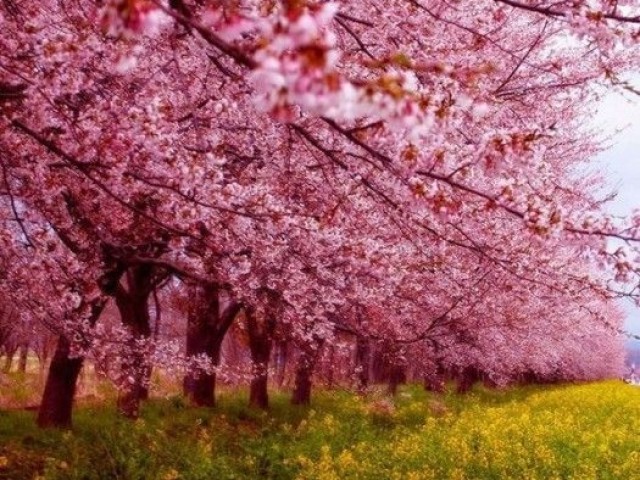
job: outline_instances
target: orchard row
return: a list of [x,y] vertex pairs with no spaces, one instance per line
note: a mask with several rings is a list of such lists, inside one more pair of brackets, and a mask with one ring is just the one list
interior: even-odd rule
[[154,366],[184,377],[184,390],[195,404],[213,405],[216,377],[251,381],[251,402],[266,408],[268,375],[291,376],[295,403],[309,402],[313,378],[364,389],[372,382],[420,378],[436,389],[447,375],[460,379],[461,388],[480,376],[491,383],[596,379],[619,374],[623,358],[622,316],[611,301],[637,294],[640,215],[621,220],[605,215],[604,206],[611,195],[591,162],[607,140],[588,126],[606,89],[634,91],[623,79],[637,68],[640,3],[633,1],[522,1],[364,0],[341,3],[297,0],[204,0],[6,1],[0,6],[0,219],[0,347],[10,356],[20,346],[46,353],[47,338],[57,338],[39,418],[41,425],[69,425],[76,378],[86,358],[106,373],[120,389],[120,411],[135,418]]

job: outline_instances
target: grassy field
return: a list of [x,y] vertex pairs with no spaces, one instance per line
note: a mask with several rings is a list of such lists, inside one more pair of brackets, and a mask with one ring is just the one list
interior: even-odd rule
[[627,386],[618,381],[583,385],[518,388],[500,392],[478,388],[468,396],[426,394],[419,386],[404,387],[394,401],[374,394],[365,399],[340,391],[318,392],[310,409],[289,407],[286,396],[274,393],[272,411],[267,414],[246,408],[246,398],[240,393],[224,392],[219,406],[213,410],[188,408],[180,397],[149,402],[141,419],[133,423],[116,418],[112,405],[79,407],[73,432],[37,431],[31,411],[0,411],[0,479],[208,479],[436,479],[640,479],[640,388]]

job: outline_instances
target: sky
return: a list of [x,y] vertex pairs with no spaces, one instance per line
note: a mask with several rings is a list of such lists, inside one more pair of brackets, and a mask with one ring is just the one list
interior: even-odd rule
[[[598,162],[603,169],[610,185],[617,194],[616,198],[609,204],[608,210],[611,214],[625,216],[630,215],[634,209],[640,209],[640,98],[630,94],[610,93],[604,100],[597,113],[594,117],[595,127],[609,133],[620,130],[610,141],[611,147],[599,155]],[[626,327],[628,331],[640,335],[640,309],[636,307],[628,300],[620,300],[621,304],[627,314]],[[634,84],[640,84],[640,78],[634,80]]]

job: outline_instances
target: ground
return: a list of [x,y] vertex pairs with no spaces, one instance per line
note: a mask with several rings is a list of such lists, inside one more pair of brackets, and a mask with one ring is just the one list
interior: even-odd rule
[[208,479],[461,479],[525,478],[530,479],[640,479],[640,388],[613,381],[594,384],[521,387],[500,391],[477,388],[466,397],[450,393],[439,395],[426,393],[418,386],[405,386],[394,400],[375,392],[365,398],[337,390],[316,392],[311,408],[289,407],[286,395],[273,392],[273,406],[269,414],[247,408],[244,392],[223,391],[217,409],[189,409],[180,396],[153,400],[146,405],[142,418],[133,423],[116,418],[112,402],[79,406],[72,432],[40,431],[33,424],[33,412],[21,410],[0,410],[0,479]]

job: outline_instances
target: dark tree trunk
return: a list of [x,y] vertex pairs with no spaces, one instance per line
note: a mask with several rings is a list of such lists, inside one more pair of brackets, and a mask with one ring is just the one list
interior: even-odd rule
[[120,393],[117,400],[117,408],[119,413],[126,418],[134,419],[138,418],[140,411],[140,405],[145,396],[146,392],[140,380],[135,378],[133,383]]
[[5,362],[3,367],[3,371],[6,373],[10,373],[12,366],[14,357],[17,350],[16,348],[7,348],[5,352],[6,354]]
[[26,373],[26,369],[27,365],[29,348],[29,344],[22,344],[20,345],[19,354],[18,371],[23,374]]
[[[215,406],[215,398],[216,376],[215,372],[208,373],[204,372],[190,372],[184,377],[183,384],[183,393],[190,401],[193,406],[202,407],[211,407]],[[221,338],[217,345],[208,345],[199,353],[205,353],[210,356],[212,362],[215,366],[219,365],[220,357]]]
[[383,383],[387,381],[388,377],[388,364],[382,352],[377,348],[371,348],[370,371],[370,381],[375,384]]
[[43,352],[41,351],[38,355],[38,361],[39,373],[42,375],[46,368],[49,357],[49,352]]
[[[82,369],[83,358],[70,358],[71,347],[67,338],[61,335],[58,339],[52,360],[50,364],[44,391],[38,414],[37,423],[39,427],[70,428],[72,421],[72,410],[78,377]],[[92,305],[90,323],[93,326],[102,312],[105,303],[102,299]]]
[[[69,428],[72,423],[72,410],[78,377],[82,369],[83,358],[70,358],[71,346],[67,338],[61,335],[57,341],[53,357],[50,364],[43,395],[37,418],[38,427],[46,427]],[[100,316],[106,303],[102,298],[93,303],[89,320],[90,325],[94,325]]]
[[294,388],[291,400],[292,405],[309,405],[311,400],[312,376],[313,372],[322,347],[322,342],[318,342],[313,346],[302,350],[298,362],[295,374]]
[[154,267],[147,265],[140,265],[129,269],[126,274],[128,290],[119,285],[115,295],[116,304],[120,313],[122,322],[129,330],[132,336],[129,346],[130,350],[129,355],[123,363],[124,376],[130,379],[127,385],[123,386],[117,402],[118,410],[122,415],[128,418],[137,418],[139,414],[140,402],[148,398],[148,385],[151,374],[151,368],[145,351],[141,350],[135,343],[141,338],[148,339],[151,334],[148,300],[154,286]]
[[198,407],[211,407],[215,406],[215,397],[216,377],[216,373],[201,373],[198,375],[191,375],[185,377],[183,386],[185,394],[189,399],[192,405]]
[[471,367],[463,368],[458,377],[457,388],[457,393],[462,394],[468,393],[479,378],[477,370]]
[[356,342],[356,347],[355,360],[357,372],[358,386],[358,391],[362,393],[366,392],[370,384],[370,370],[371,348],[368,340],[361,336],[358,336]]
[[254,375],[250,385],[250,397],[249,402],[250,406],[266,410],[269,406],[268,385],[268,376],[266,372],[264,373],[259,373]]
[[540,381],[539,380],[534,372],[530,371],[525,371],[521,376],[521,383],[526,385],[531,384],[537,383]]
[[[208,355],[215,367],[219,366],[221,347],[225,336],[241,307],[239,303],[233,302],[221,313],[218,288],[212,285],[197,285],[192,287],[192,302],[189,308],[186,345],[187,356]],[[183,379],[183,392],[193,405],[211,407],[215,405],[215,398],[216,376],[215,372],[189,371]]]
[[272,316],[268,315],[263,318],[258,318],[252,309],[245,309],[245,313],[251,358],[253,365],[253,376],[250,386],[250,396],[249,403],[251,406],[263,409],[267,409],[269,405],[268,390],[268,368],[272,345],[272,338],[275,327],[275,320]]
[[71,428],[72,420],[72,410],[77,380],[83,364],[83,358],[70,358],[70,344],[64,336],[60,336],[50,365],[42,400],[38,413],[37,422],[39,427]]
[[388,390],[389,394],[395,396],[397,393],[397,389],[400,384],[404,383],[406,378],[404,370],[402,366],[392,364],[390,367],[389,379]]
[[306,365],[299,365],[296,370],[295,378],[294,389],[291,401],[292,405],[309,405],[311,400],[311,389],[312,385],[311,376],[314,368]]

